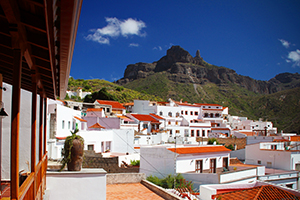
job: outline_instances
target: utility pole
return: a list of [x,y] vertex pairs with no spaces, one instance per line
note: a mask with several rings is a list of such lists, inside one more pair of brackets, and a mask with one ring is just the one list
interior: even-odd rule
[[177,158],[176,153],[176,138],[177,140],[176,136],[176,134],[174,138],[175,138],[175,150],[174,163],[174,190],[176,187],[175,188],[176,181],[176,156]]

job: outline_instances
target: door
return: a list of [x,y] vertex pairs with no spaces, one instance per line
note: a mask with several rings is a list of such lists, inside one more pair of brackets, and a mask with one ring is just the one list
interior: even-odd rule
[[195,169],[196,173],[202,173],[203,167],[203,160],[196,160],[196,171]]
[[223,170],[226,170],[224,169],[228,170],[228,157],[223,157]]
[[216,159],[214,158],[215,159],[210,159],[210,173],[216,173]]

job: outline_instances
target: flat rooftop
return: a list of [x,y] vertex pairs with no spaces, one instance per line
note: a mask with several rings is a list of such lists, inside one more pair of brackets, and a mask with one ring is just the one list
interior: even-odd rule
[[161,197],[140,183],[130,183],[128,184],[116,184],[106,185],[106,199],[109,200],[127,200],[125,199],[132,200],[149,200],[147,199],[156,200],[161,200],[165,199]]

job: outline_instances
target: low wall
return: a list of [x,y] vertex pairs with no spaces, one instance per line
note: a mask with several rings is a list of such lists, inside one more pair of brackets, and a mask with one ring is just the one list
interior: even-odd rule
[[102,169],[83,169],[80,171],[64,171],[60,172],[56,171],[47,171],[46,176],[47,188],[46,192],[49,200],[54,200],[77,199],[102,200],[106,200],[106,172]]
[[109,173],[111,174],[107,174],[106,179],[106,183],[109,184],[113,184],[130,183],[138,183],[145,179],[146,179],[146,175],[143,173]]
[[160,187],[146,180],[142,180],[141,183],[142,184],[149,189],[160,196],[165,199],[172,200],[184,200],[184,199],[174,194],[170,193],[163,188]]
[[102,157],[102,154],[100,153],[96,153],[93,151],[84,151],[83,163],[82,167],[85,168],[102,168],[109,173],[138,173],[139,171],[139,167],[134,167],[120,168],[118,163],[119,161],[118,157]]

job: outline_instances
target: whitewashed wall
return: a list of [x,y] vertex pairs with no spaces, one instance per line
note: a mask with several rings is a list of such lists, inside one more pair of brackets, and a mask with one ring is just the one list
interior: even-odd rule
[[166,149],[166,148],[162,146],[160,147],[141,147],[140,150],[141,159],[140,160],[140,173],[145,173],[147,177],[148,176],[153,175],[151,176],[156,176],[160,178],[162,178],[168,175],[169,174],[174,174],[174,153]]
[[[29,171],[27,163],[31,164],[31,113],[32,105],[31,107],[32,101],[32,95],[29,91],[21,90],[20,121],[19,149],[19,170]],[[2,120],[2,143],[1,156],[2,154],[1,171],[2,179],[10,179],[10,161],[11,127],[11,113],[12,107],[11,109],[12,97],[12,86],[5,83],[3,83],[3,87],[5,87],[7,91],[3,91],[2,96],[2,101],[4,102],[4,106],[5,110],[9,116]],[[38,95],[37,102],[37,125],[36,142],[37,140],[36,147],[37,151],[36,156],[36,165],[38,162],[38,156],[39,143],[38,145],[39,137],[39,110],[40,106],[39,105],[40,101]]]

